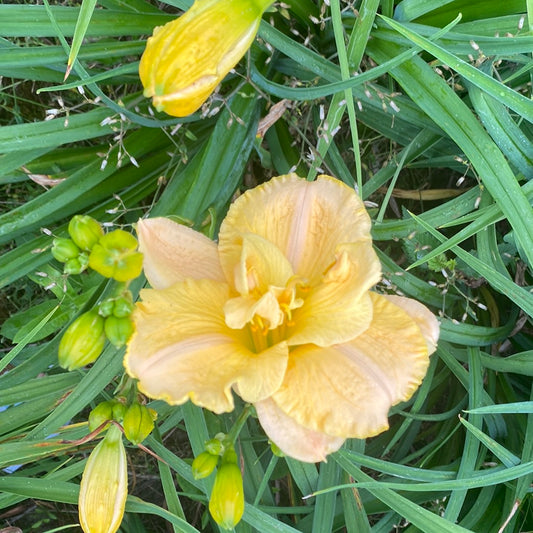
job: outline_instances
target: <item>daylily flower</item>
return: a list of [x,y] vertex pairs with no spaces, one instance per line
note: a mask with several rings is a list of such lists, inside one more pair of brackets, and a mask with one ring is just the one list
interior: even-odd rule
[[389,407],[410,398],[423,379],[438,336],[438,322],[425,306],[408,298],[382,295],[369,291],[381,278],[380,264],[371,244],[370,230],[371,222],[362,202],[352,189],[331,177],[323,176],[309,183],[293,174],[276,178],[243,194],[232,205],[220,229],[218,245],[200,233],[161,217],[138,222],[137,228],[146,276],[154,289],[144,290],[134,312],[135,332],[129,342],[124,364],[129,374],[139,380],[139,387],[146,395],[179,405],[189,400],[216,413],[232,411],[234,404],[232,391],[255,405],[259,420],[267,435],[285,454],[308,463],[323,460],[349,437],[364,438],[386,431]]
[[144,95],[153,98],[153,103],[158,111],[163,111],[170,115],[180,117],[187,116],[199,108],[222,80],[244,55],[254,40],[263,13],[273,0],[196,0],[192,7],[183,15],[161,27],[156,27],[153,34],[149,39],[139,67],[140,80],[145,88]]

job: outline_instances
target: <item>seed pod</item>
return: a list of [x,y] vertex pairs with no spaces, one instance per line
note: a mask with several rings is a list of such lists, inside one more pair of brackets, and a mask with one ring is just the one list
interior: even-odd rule
[[68,370],[72,370],[80,368],[95,361],[99,356],[103,350],[106,338],[104,331],[104,319],[94,309],[79,316],[66,330],[60,342],[58,353],[58,358],[60,366]]
[[64,271],[67,274],[78,274],[84,271],[87,267],[89,262],[89,258],[87,252],[81,252],[77,257],[67,260],[65,264]]
[[104,234],[103,228],[98,221],[91,217],[86,215],[75,215],[69,223],[68,231],[72,239],[80,248],[88,251],[92,249],[93,247]]
[[126,454],[120,430],[115,426],[110,426],[105,438],[97,445],[90,455],[85,467],[80,485],[79,500],[79,518],[81,527],[85,533],[116,533],[122,521],[127,495],[127,465]]

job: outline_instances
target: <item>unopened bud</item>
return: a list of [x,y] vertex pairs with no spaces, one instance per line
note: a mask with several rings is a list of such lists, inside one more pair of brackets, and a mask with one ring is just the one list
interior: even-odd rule
[[106,338],[104,331],[104,320],[94,309],[78,317],[66,330],[60,342],[58,353],[58,358],[60,366],[68,370],[73,370],[82,367],[95,361],[103,350]]
[[219,457],[211,454],[205,450],[197,456],[193,461],[191,466],[192,470],[193,477],[198,480],[199,479],[203,479],[209,476],[213,472],[217,465]]
[[72,239],[80,248],[88,251],[92,249],[93,247],[104,234],[103,229],[99,222],[90,216],[84,215],[75,215],[71,220],[68,226],[68,231]]
[[84,271],[88,267],[89,259],[87,252],[81,252],[77,257],[67,260],[65,264],[64,271],[67,274],[78,274]]
[[109,298],[107,299],[102,301],[99,305],[98,311],[100,315],[104,317],[108,317],[113,314],[114,305],[115,303],[113,298]]
[[133,332],[133,323],[129,317],[119,318],[113,315],[107,317],[105,320],[105,334],[110,342],[117,348],[121,347],[126,344]]
[[142,442],[152,431],[154,427],[154,419],[149,409],[145,406],[138,403],[133,403],[127,410],[124,415],[123,424],[124,432],[126,437],[132,444],[136,445]]
[[105,438],[97,445],[88,458],[83,474],[80,486],[79,499],[79,518],[81,527],[85,533],[115,533],[119,528],[122,521],[127,495],[127,463],[125,450],[120,430],[115,426],[110,426]]
[[209,511],[215,521],[224,529],[231,530],[240,520],[244,511],[244,500],[243,481],[240,469],[237,464],[231,462],[229,463],[224,463],[218,468],[209,503]]
[[126,291],[126,292],[115,300],[113,310],[113,315],[118,318],[122,318],[130,316],[134,309],[133,299],[130,291]]
[[59,261],[64,263],[70,259],[76,258],[79,254],[81,250],[74,242],[73,240],[66,238],[55,238],[52,245],[51,252],[54,258]]
[[109,400],[99,403],[90,413],[88,419],[88,425],[91,432],[98,428],[105,422],[110,421],[114,419],[113,414],[113,406],[117,402],[113,400]]
[[99,241],[92,249],[89,260],[90,267],[105,277],[112,278],[123,283],[139,276],[142,270],[142,263],[143,257],[141,253],[136,251],[138,244],[137,239],[131,234],[119,229],[117,229],[103,236]]
[[219,433],[212,439],[208,440],[205,444],[205,450],[213,455],[221,455],[224,453],[225,449],[223,442],[227,437],[227,435],[223,433]]

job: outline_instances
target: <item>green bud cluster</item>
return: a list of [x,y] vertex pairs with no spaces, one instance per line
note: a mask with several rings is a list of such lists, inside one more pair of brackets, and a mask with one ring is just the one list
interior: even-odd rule
[[104,328],[106,336],[111,343],[116,347],[122,347],[129,339],[133,331],[133,324],[131,318],[131,314],[134,308],[133,299],[131,292],[127,290],[118,296],[113,298],[108,298],[101,302],[99,306],[99,314],[105,318],[105,323]]

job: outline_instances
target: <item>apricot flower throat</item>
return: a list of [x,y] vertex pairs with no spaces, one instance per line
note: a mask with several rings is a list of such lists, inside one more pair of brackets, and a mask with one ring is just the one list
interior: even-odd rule
[[367,438],[386,430],[389,407],[410,398],[423,379],[438,336],[438,322],[425,306],[409,298],[381,295],[369,290],[381,279],[381,268],[370,239],[370,218],[355,191],[333,178],[324,175],[309,183],[293,174],[280,177],[245,193],[234,202],[220,228],[218,245],[200,233],[164,218],[141,220],[137,227],[146,275],[152,287],[141,292],[141,301],[134,312],[135,332],[129,343],[124,363],[129,374],[139,380],[139,387],[146,395],[179,405],[189,400],[216,413],[232,411],[234,405],[233,392],[254,405],[261,424],[270,439],[287,455],[308,462],[321,461],[350,437]]

